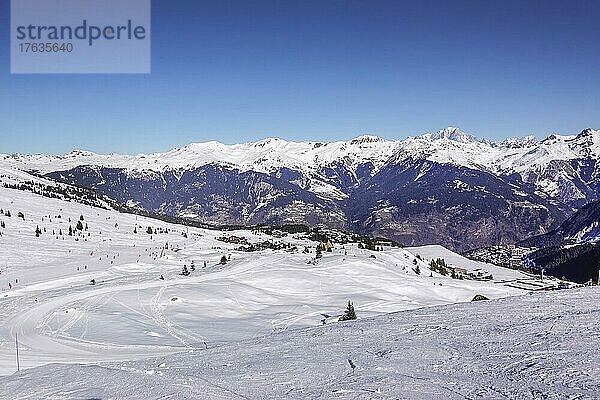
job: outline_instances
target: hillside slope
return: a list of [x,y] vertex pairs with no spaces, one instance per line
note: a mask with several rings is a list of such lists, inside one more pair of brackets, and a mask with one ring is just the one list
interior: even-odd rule
[[564,277],[572,281],[583,283],[590,281],[597,281],[599,275],[600,255],[600,201],[595,201],[583,207],[566,220],[557,228],[546,234],[532,237],[520,242],[521,245],[529,247],[537,247],[538,250],[528,254],[527,264],[536,270],[545,270],[547,274],[559,277]]
[[304,330],[297,330],[204,350],[198,349],[176,355],[135,362],[110,363],[99,366],[53,365],[26,371],[0,379],[4,391],[0,398],[36,399],[42,396],[58,400],[71,398],[186,399],[304,399],[308,398],[343,399],[492,399],[595,399],[600,391],[598,363],[593,352],[600,344],[597,328],[598,312],[595,301],[600,293],[596,287],[548,293],[541,293],[492,301],[427,308]]

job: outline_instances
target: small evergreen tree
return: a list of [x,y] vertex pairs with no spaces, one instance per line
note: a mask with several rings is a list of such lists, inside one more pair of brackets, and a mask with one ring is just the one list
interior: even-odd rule
[[152,227],[149,226],[147,229],[147,234],[151,235],[153,234],[153,230]]
[[80,215],[80,221],[84,221],[84,216],[82,215]]
[[69,236],[73,236],[73,230],[71,226],[69,226]]
[[77,222],[76,229],[80,231],[83,231],[84,227],[81,221],[81,220]]
[[351,301],[348,301],[348,304],[344,314],[337,320],[341,321],[356,320],[357,318],[353,304]]
[[224,254],[221,258],[220,262],[223,266],[224,265],[226,264],[228,260],[226,256]]
[[40,230],[39,226],[37,226],[35,231],[36,237],[39,237],[42,233],[41,228]]
[[190,275],[190,271],[188,270],[187,266],[183,265],[185,266],[183,267],[181,275],[188,276]]

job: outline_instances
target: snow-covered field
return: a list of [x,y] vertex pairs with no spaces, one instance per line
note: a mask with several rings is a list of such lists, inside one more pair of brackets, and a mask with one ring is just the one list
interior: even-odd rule
[[130,362],[113,362],[101,365],[50,365],[22,372],[0,379],[3,399],[236,399],[323,398],[346,399],[597,399],[600,394],[600,366],[596,352],[600,345],[598,300],[599,288],[583,288],[553,292],[540,292],[492,301],[432,307],[300,330],[294,330],[208,349],[196,349],[169,356]]

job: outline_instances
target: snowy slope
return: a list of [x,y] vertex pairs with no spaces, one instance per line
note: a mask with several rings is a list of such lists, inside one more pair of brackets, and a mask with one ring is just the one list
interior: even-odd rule
[[522,272],[501,267],[496,266],[492,264],[471,260],[465,257],[438,245],[433,245],[429,246],[425,246],[409,248],[405,249],[416,255],[420,255],[425,260],[431,260],[441,258],[445,260],[446,264],[453,266],[459,266],[470,271],[478,270],[478,269],[486,271],[493,275],[495,279],[502,280],[507,280],[523,278],[526,277]]
[[98,366],[53,365],[26,371],[0,379],[3,389],[0,398],[38,399],[44,397],[58,400],[76,398],[129,399],[310,399],[476,399],[596,399],[600,390],[599,368],[595,351],[599,345],[596,299],[600,293],[596,287],[548,293],[541,293],[493,301],[435,307],[303,330],[297,330],[209,349],[196,349],[176,355],[134,362],[114,362]]
[[[52,362],[92,362],[136,359],[266,335],[288,329],[320,325],[324,314],[333,317],[341,314],[348,300],[354,301],[359,314],[364,317],[428,306],[470,301],[476,293],[498,298],[526,293],[499,283],[455,280],[430,272],[426,263],[416,260],[412,252],[398,248],[387,248],[382,253],[359,249],[357,243],[336,244],[332,252],[324,252],[323,258],[315,260],[315,243],[302,235],[289,235],[281,238],[248,231],[223,232],[183,227],[145,218],[48,198],[17,190],[0,188],[0,218],[6,225],[0,232],[0,372],[6,374],[14,370],[14,337],[19,336],[22,366],[28,368]],[[298,251],[266,250],[250,253],[235,250],[239,245],[220,241],[219,236],[245,237],[250,244],[268,241],[297,247]],[[188,276],[179,275],[184,265],[190,268],[193,260],[197,269]],[[80,232],[75,227],[81,215],[87,228]],[[31,178],[18,172],[10,177],[11,181]],[[224,266],[218,263],[223,255],[232,257]],[[39,238],[34,234],[37,226],[43,231]],[[68,236],[69,226],[76,230],[73,236]],[[152,235],[145,232],[149,226],[153,229]],[[302,253],[307,246],[311,253]],[[420,276],[413,268],[420,267]]]

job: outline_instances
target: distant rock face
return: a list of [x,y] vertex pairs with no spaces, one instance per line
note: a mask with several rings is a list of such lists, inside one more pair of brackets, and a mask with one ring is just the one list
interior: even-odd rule
[[600,257],[600,201],[596,201],[586,205],[568,218],[557,228],[546,234],[532,237],[518,243],[524,246],[540,249],[527,255],[527,265],[537,271],[544,270],[546,274],[564,278],[579,283],[585,283],[591,280],[596,281],[599,275]]
[[87,152],[75,152],[65,156],[4,156],[0,161],[21,164],[23,169],[37,170],[57,180],[92,188],[119,201],[151,211],[196,218],[207,223],[240,225],[298,223],[328,226],[370,235],[386,237],[406,245],[441,244],[459,252],[490,245],[513,243],[531,236],[549,232],[580,207],[600,198],[600,131],[588,129],[575,136],[552,135],[540,142],[531,137],[495,143],[478,139],[455,128],[448,129],[400,141],[390,141],[367,135],[345,142],[322,143],[308,142],[297,143],[276,139],[238,145],[225,145],[215,142],[195,144],[161,154],[130,156],[113,155],[103,156]]
[[339,229],[345,229],[346,225],[343,210],[333,201],[320,198],[314,194],[290,182],[294,174],[286,175],[285,170],[280,177],[249,171],[243,172],[213,164],[178,174],[172,171],[161,173],[153,172],[141,175],[131,174],[123,169],[78,167],[70,171],[51,173],[47,176],[63,182],[89,187],[120,202],[136,206],[145,210],[177,216],[183,216],[218,225],[242,225],[304,223],[311,225],[324,225]]
[[369,178],[370,167],[363,165],[364,174],[352,173],[338,165],[323,170],[328,182],[344,195],[339,199],[331,199],[311,192],[305,178],[293,171],[283,170],[269,175],[250,171],[243,172],[212,164],[178,174],[172,171],[141,175],[118,169],[81,167],[68,171],[49,173],[50,177],[68,183],[89,187],[120,202],[137,205],[145,210],[194,218],[207,223],[237,225],[300,223],[311,225],[321,225],[376,236],[386,237],[405,245],[440,244],[460,251],[498,243],[509,243],[548,228],[562,216],[561,212],[547,201],[534,194],[516,193],[512,185],[488,173],[450,165],[443,165],[424,160],[399,164],[390,164]]
[[545,234],[528,238],[519,243],[525,246],[531,246],[541,248],[561,246],[565,246],[594,243],[600,243],[600,201],[595,201],[586,205],[568,218],[555,229]]
[[513,185],[489,173],[450,165],[443,165],[423,160],[387,166],[363,185],[354,190],[349,201],[350,220],[355,222],[352,227],[359,232],[392,238],[405,245],[440,244],[460,251],[497,243],[510,243],[517,237],[526,237],[535,231],[547,228],[561,216],[561,211],[534,193],[526,194],[516,191]]

